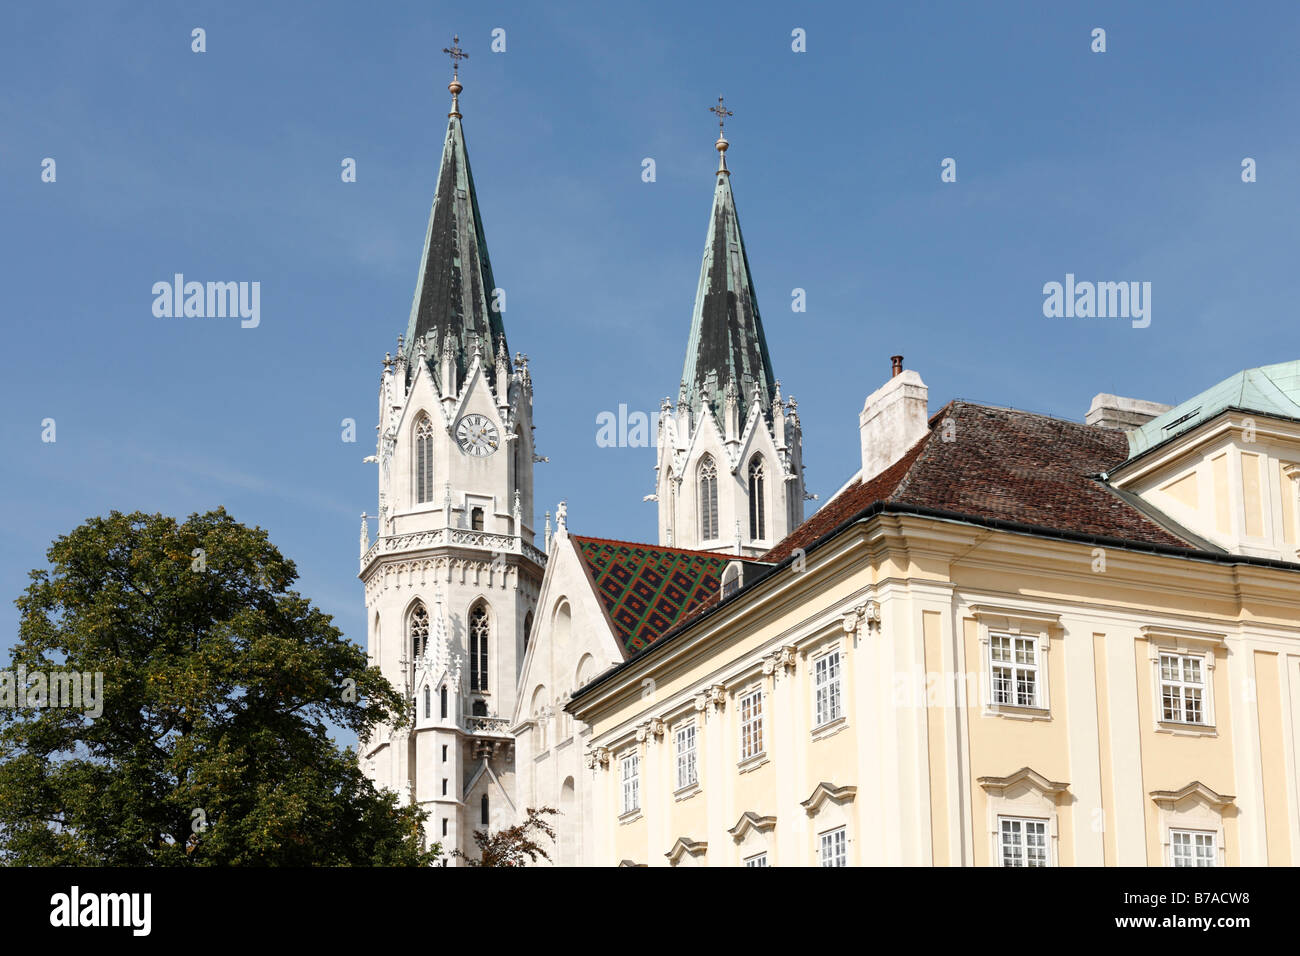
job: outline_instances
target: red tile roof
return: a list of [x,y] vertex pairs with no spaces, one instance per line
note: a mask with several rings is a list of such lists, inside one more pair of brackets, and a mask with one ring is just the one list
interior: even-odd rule
[[979,519],[1003,520],[1062,531],[1111,537],[1191,550],[1196,546],[1160,525],[1091,476],[1110,470],[1129,457],[1125,432],[1076,423],[1026,412],[953,401],[930,419],[931,431],[891,467],[864,483],[858,478],[764,556],[763,561],[784,561],[798,548],[805,548],[877,501],[896,503],[960,513]]
[[722,570],[733,560],[752,560],[737,555],[663,547],[647,544],[569,535],[583,562],[625,656],[629,656],[652,643],[686,615],[720,592]]

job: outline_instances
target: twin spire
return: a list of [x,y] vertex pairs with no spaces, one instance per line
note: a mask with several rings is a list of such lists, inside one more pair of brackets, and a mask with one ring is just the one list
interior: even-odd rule
[[[456,36],[445,52],[451,59],[454,73],[448,88],[452,98],[442,156],[405,339],[407,366],[422,349],[431,370],[437,375],[444,350],[451,346],[458,381],[463,381],[476,350],[483,355],[509,354],[501,312],[503,297],[494,280],[461,122],[459,62],[467,57]],[[755,402],[769,415],[776,385],[730,183],[724,122],[732,113],[721,98],[709,109],[718,118],[719,132],[715,147],[719,155],[714,198],[695,301],[682,380],[682,395],[696,415],[706,404],[721,422],[728,392],[734,392],[739,402],[742,422]],[[495,387],[496,370],[489,357],[483,368]]]

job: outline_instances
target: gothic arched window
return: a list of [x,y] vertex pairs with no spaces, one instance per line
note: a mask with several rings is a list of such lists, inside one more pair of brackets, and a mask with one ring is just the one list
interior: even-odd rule
[[416,503],[426,503],[432,501],[433,489],[433,430],[432,423],[428,416],[422,416],[417,423],[414,431],[416,484]]
[[749,508],[750,516],[750,537],[754,540],[765,539],[765,493],[764,464],[761,455],[755,455],[751,460],[748,471]]
[[704,540],[716,539],[719,535],[717,483],[717,470],[712,456],[706,456],[701,461],[698,472],[699,478],[700,538]]
[[487,609],[484,605],[478,604],[471,610],[469,623],[470,689],[485,692],[488,688],[489,643],[490,625]]
[[486,827],[489,823],[489,799],[487,794],[483,794],[480,801],[481,817],[481,824]]
[[448,690],[446,685],[443,685],[440,690],[440,715],[442,719],[446,719],[448,715]]
[[430,686],[426,685],[423,691],[423,707],[425,719],[430,719],[432,714],[431,699],[431,690]]
[[427,652],[429,632],[429,619],[427,610],[422,602],[417,602],[410,615],[409,626],[412,658],[411,662],[412,674],[414,674],[415,663]]
[[531,610],[526,613],[524,624],[524,650],[527,651],[531,635],[531,630],[533,625],[534,615]]

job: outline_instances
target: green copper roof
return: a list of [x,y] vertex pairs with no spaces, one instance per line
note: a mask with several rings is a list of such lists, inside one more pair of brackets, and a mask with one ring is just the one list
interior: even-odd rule
[[1135,456],[1173,437],[1212,419],[1227,409],[1234,408],[1267,416],[1300,419],[1300,361],[1292,361],[1241,371],[1128,433],[1130,457]]
[[457,346],[458,378],[463,382],[475,340],[480,341],[484,368],[491,380],[496,375],[493,359],[505,335],[500,314],[493,310],[494,281],[460,119],[455,113],[449,119],[439,173],[406,334],[406,352],[409,360],[420,338],[425,338],[429,365],[435,370],[449,331]]
[[721,169],[716,175],[716,188],[699,280],[682,380],[690,407],[697,412],[706,403],[721,424],[727,384],[735,382],[743,423],[757,385],[765,412],[769,410],[774,392],[774,378],[728,173]]

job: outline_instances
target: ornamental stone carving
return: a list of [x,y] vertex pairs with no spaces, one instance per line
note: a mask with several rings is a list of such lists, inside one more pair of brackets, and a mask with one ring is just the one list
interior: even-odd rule
[[784,673],[793,671],[796,667],[798,656],[797,648],[792,645],[784,645],[771,654],[764,658],[763,671],[765,675],[774,675],[779,677]]

